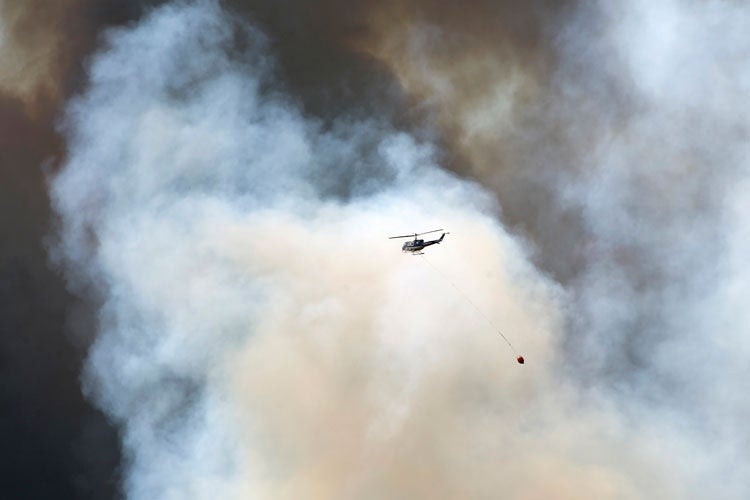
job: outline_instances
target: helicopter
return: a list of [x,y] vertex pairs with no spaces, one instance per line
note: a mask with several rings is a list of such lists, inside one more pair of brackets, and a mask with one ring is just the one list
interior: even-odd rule
[[431,245],[438,244],[443,240],[445,235],[451,233],[443,233],[439,239],[427,241],[423,239],[418,239],[418,236],[442,231],[444,230],[442,229],[435,230],[407,235],[389,237],[389,239],[406,238],[415,238],[411,241],[405,242],[402,247],[402,252],[409,252],[415,255],[419,255],[423,254],[422,250],[426,247]]

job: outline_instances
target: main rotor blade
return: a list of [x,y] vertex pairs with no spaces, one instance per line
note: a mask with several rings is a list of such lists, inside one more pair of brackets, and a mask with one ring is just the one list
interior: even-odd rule
[[389,239],[404,238],[415,238],[420,235],[428,234],[441,231],[444,231],[444,229],[438,229],[434,230],[421,233],[415,233],[407,235],[389,237]]

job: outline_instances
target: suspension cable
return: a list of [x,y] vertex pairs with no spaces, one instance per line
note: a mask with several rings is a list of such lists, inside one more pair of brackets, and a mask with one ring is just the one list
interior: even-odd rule
[[464,292],[442,272],[436,267],[421,253],[422,260],[434,270],[458,292],[487,322],[502,338],[507,344],[516,356],[518,363],[523,364],[524,360],[523,356],[519,355],[509,340],[484,312],[474,303],[468,295]]

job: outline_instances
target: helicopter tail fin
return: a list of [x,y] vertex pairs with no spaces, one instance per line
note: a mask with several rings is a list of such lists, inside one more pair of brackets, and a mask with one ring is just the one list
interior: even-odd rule
[[443,233],[440,238],[439,237],[438,243],[442,241],[444,238],[444,236],[448,233]]

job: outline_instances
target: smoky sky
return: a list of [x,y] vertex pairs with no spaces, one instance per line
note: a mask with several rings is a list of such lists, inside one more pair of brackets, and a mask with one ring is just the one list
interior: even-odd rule
[[[150,498],[184,494],[329,498],[333,496],[456,496],[467,491],[467,477],[478,477],[469,496],[492,498],[504,484],[511,499],[557,493],[577,499],[588,476],[588,497],[736,498],[748,486],[746,407],[737,382],[747,377],[747,198],[748,76],[743,63],[750,41],[742,28],[750,13],[739,3],[665,0],[660,2],[473,2],[127,1],[7,2],[0,3],[0,176],[2,380],[3,486],[13,497]],[[459,342],[452,319],[428,320],[436,309],[461,309],[434,281],[424,302],[401,291],[431,275],[404,266],[375,245],[370,260],[356,241],[406,231],[445,222],[455,224],[435,263],[468,289],[496,323],[504,316],[520,344],[550,364],[523,381],[476,352],[490,345]],[[502,447],[518,452],[518,464],[489,481],[489,462],[497,461]],[[299,254],[285,261],[273,254],[278,246]],[[327,252],[337,248],[353,256],[330,260]],[[329,421],[342,429],[337,436],[326,431]],[[445,341],[443,351],[424,332]]]

